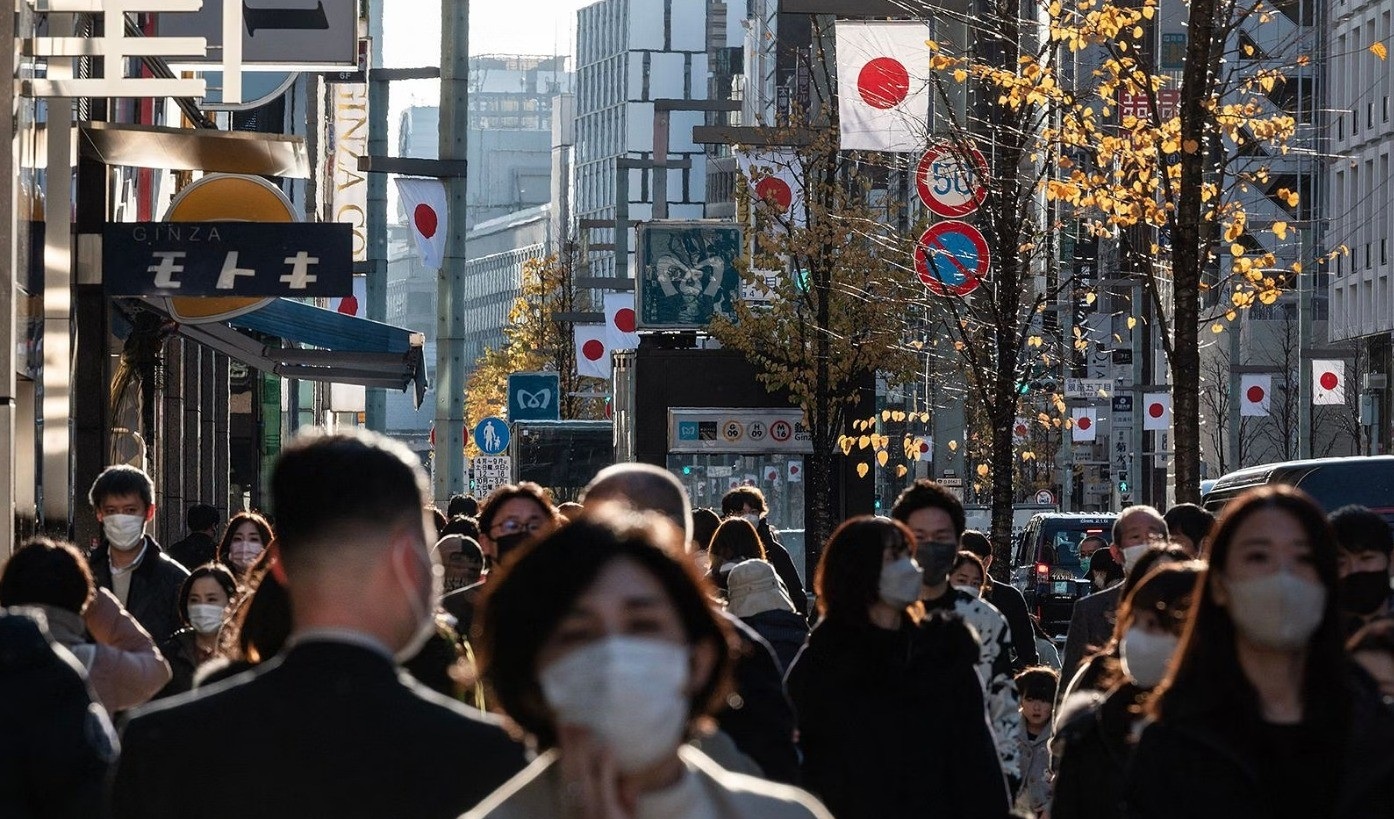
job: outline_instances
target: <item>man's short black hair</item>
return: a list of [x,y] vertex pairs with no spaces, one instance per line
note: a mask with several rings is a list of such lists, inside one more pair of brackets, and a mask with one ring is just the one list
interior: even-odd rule
[[984,560],[992,557],[992,545],[987,535],[980,531],[972,529],[965,529],[960,536],[960,548],[973,554]]
[[1216,521],[1214,514],[1193,503],[1183,503],[1169,508],[1162,517],[1170,533],[1184,534],[1199,550],[1203,541],[1210,533]]
[[199,503],[190,507],[186,514],[186,522],[190,532],[201,532],[214,528],[220,521],[220,515],[217,507]]
[[762,514],[768,511],[765,497],[758,487],[742,486],[730,490],[723,496],[721,504],[722,516],[729,516],[737,513],[747,506]]
[[75,613],[81,613],[94,591],[95,584],[86,560],[72,544],[41,538],[35,538],[24,543],[11,555],[0,575],[0,606],[37,605],[49,605]]
[[1389,556],[1394,550],[1394,537],[1388,524],[1380,515],[1363,506],[1349,505],[1336,510],[1331,514],[1330,521],[1335,534],[1338,547],[1343,550],[1354,554],[1371,551]]
[[424,474],[415,455],[402,444],[379,434],[363,431],[331,434],[315,431],[300,435],[282,451],[272,471],[270,482],[276,520],[276,541],[288,561],[307,544],[326,543],[356,535],[364,524],[377,528],[413,521],[422,523],[426,491]]
[[911,514],[922,509],[933,508],[941,509],[949,515],[952,521],[956,538],[961,537],[966,528],[966,514],[962,503],[957,496],[936,482],[926,479],[918,479],[898,496],[891,510],[891,517],[905,523]]
[[102,471],[95,480],[88,494],[89,504],[94,510],[99,508],[102,502],[109,497],[121,495],[137,494],[147,508],[154,503],[154,486],[149,476],[143,470],[127,465],[113,465]]
[[477,520],[473,517],[461,515],[452,518],[439,530],[438,534],[442,538],[449,535],[459,535],[478,540],[480,533],[480,528]]
[[451,496],[448,502],[446,513],[447,518],[451,520],[460,516],[476,518],[479,512],[479,501],[471,495],[457,493]]

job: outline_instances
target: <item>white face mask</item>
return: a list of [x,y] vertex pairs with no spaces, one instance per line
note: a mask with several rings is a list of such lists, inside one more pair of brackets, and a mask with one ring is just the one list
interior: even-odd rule
[[231,544],[229,549],[231,562],[239,569],[246,569],[259,557],[263,550],[263,544],[257,541],[241,540],[234,540]]
[[225,609],[221,606],[210,604],[188,604],[188,618],[191,626],[201,634],[211,634],[217,632],[221,625]]
[[128,551],[135,548],[142,540],[144,532],[145,520],[143,515],[109,514],[102,517],[103,531],[107,541],[115,549],[122,551]]
[[1238,633],[1251,642],[1268,649],[1294,651],[1304,647],[1322,621],[1326,599],[1326,589],[1318,583],[1298,577],[1287,570],[1282,570],[1266,576],[1245,580],[1224,581],[1229,597],[1228,610]]
[[559,723],[587,728],[596,740],[610,750],[620,773],[630,774],[649,768],[674,752],[683,738],[688,719],[689,704],[686,691],[690,676],[690,651],[686,646],[665,640],[612,635],[572,651],[541,670],[538,678],[546,701]]
[[1121,548],[1124,561],[1124,569],[1125,573],[1131,573],[1134,566],[1140,558],[1152,544],[1148,543],[1145,543]]
[[435,633],[435,621],[432,607],[434,602],[440,595],[441,578],[434,572],[434,567],[429,558],[416,548],[412,548],[411,552],[419,560],[425,563],[425,567],[432,580],[425,592],[413,588],[398,567],[398,559],[394,556],[392,564],[394,576],[407,599],[415,620],[415,629],[406,643],[394,652],[394,657],[399,664],[410,660],[415,657]]
[[982,590],[980,586],[960,585],[954,585],[953,588],[969,595],[975,598],[980,598]]
[[904,608],[918,600],[922,583],[923,573],[921,569],[908,555],[882,566],[878,589],[881,601],[895,608]]
[[762,516],[758,513],[748,513],[740,516],[742,518],[747,521],[753,526],[758,528]]
[[1119,647],[1122,670],[1138,685],[1144,688],[1152,688],[1160,684],[1165,676],[1169,662],[1179,643],[1178,637],[1171,634],[1154,634],[1135,627],[1128,630],[1121,640]]

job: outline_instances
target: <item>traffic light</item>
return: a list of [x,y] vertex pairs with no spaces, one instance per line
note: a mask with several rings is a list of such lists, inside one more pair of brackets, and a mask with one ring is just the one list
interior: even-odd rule
[[1130,493],[1130,481],[1125,477],[1119,477],[1118,486],[1120,495],[1126,495]]
[[683,475],[691,475],[693,470],[692,465],[684,465],[682,468]]

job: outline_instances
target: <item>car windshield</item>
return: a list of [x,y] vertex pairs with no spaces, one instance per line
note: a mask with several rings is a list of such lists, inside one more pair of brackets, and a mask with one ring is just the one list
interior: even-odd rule
[[1081,522],[1062,522],[1058,524],[1047,524],[1041,560],[1056,570],[1071,572],[1083,576],[1083,565],[1079,551],[1079,544],[1086,537],[1093,535],[1104,535],[1105,528],[1102,524]]

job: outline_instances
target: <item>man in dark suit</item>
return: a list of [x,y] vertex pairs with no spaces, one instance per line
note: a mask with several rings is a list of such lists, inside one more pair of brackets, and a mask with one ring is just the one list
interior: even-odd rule
[[[1070,681],[1087,655],[1103,647],[1109,640],[1113,632],[1117,607],[1120,601],[1121,583],[1085,597],[1075,603],[1067,635],[1064,657],[1062,661],[1060,691],[1065,691]],[[1168,539],[1168,529],[1161,513],[1153,507],[1140,505],[1126,508],[1114,522],[1109,550],[1127,574],[1148,546]]]
[[[982,597],[997,608],[1007,621],[1012,635],[1012,668],[1014,672],[1039,664],[1039,659],[1034,630],[1024,597],[1021,592],[1009,584],[1000,582],[989,575],[990,588]],[[976,530],[969,529],[964,531],[960,539],[960,548],[976,555],[982,560],[985,570],[989,572],[993,561],[991,542],[985,534]]]
[[[284,654],[217,685],[138,710],[124,731],[112,799],[115,819],[197,816],[206,818],[325,816],[348,819],[394,816],[451,819],[468,810],[524,766],[523,752],[492,719],[427,690],[404,674],[393,658],[412,656],[431,633],[439,580],[427,539],[425,478],[414,455],[395,441],[363,432],[355,435],[312,434],[299,438],[281,454],[270,481],[278,528],[272,570],[289,595],[294,627]],[[237,784],[220,798],[209,799],[208,776]]]
[[217,508],[207,504],[198,503],[190,507],[186,514],[186,523],[190,533],[187,537],[171,545],[167,551],[168,555],[189,570],[213,561],[216,557],[217,547],[217,531],[220,520]]
[[87,557],[96,585],[110,590],[127,610],[151,636],[158,645],[183,626],[179,613],[178,592],[189,573],[180,563],[171,558],[145,529],[155,512],[153,481],[141,469],[125,465],[114,465],[101,472],[89,490],[89,501],[103,530],[102,543]]

